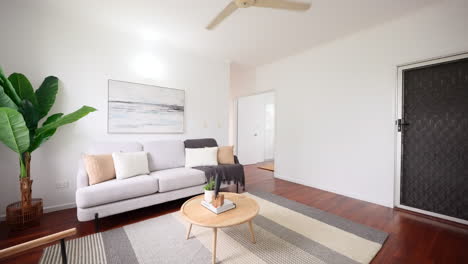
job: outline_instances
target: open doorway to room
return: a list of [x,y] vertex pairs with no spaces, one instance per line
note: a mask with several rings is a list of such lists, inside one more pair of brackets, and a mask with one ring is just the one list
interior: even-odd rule
[[237,152],[239,159],[242,164],[259,164],[259,168],[274,171],[275,133],[275,93],[272,91],[238,98],[237,112]]

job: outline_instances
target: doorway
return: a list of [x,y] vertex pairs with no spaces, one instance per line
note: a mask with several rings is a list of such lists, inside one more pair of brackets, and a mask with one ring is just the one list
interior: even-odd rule
[[274,159],[275,122],[275,92],[266,92],[264,93],[242,97],[239,98],[237,104],[237,152],[239,160],[242,164],[254,164],[268,161],[266,162],[272,163]]
[[463,54],[398,67],[397,113],[396,130],[396,164],[395,205],[398,207],[458,222],[468,224],[468,72],[468,54]]

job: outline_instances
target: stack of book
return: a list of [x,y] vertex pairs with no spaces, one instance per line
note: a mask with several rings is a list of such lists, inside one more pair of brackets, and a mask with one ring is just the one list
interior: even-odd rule
[[227,199],[225,199],[223,205],[217,208],[212,205],[212,204],[207,202],[204,200],[202,200],[201,204],[206,208],[216,214],[219,214],[235,208],[237,206],[233,202]]

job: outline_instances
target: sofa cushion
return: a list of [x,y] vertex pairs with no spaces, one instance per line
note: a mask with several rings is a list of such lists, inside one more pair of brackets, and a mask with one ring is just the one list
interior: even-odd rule
[[83,160],[86,171],[88,175],[89,181],[89,185],[93,185],[99,183],[110,180],[116,177],[116,174],[113,160],[112,155],[106,154],[100,155],[83,155]]
[[183,141],[177,140],[167,140],[165,141],[156,141],[148,142],[144,143],[144,149],[148,154],[149,167],[150,171],[162,170],[175,168],[184,167],[185,163],[184,145]]
[[221,164],[235,164],[234,154],[233,150],[233,146],[224,146],[218,148],[218,163]]
[[146,175],[142,175],[122,180],[112,180],[93,185],[78,189],[76,193],[76,203],[78,208],[86,208],[109,203],[151,194],[158,192],[158,182],[157,178]]
[[191,168],[201,166],[217,166],[218,164],[218,158],[217,160],[218,152],[218,147],[207,147],[205,148],[186,148],[185,151],[186,158],[185,161],[185,167],[187,168]]
[[149,173],[148,164],[148,156],[146,152],[142,151],[138,152],[116,152],[112,153],[112,157],[114,162],[116,177],[119,181],[120,180],[140,175],[145,175]]
[[94,142],[90,147],[86,153],[87,154],[111,154],[114,152],[134,152],[143,151],[143,145],[137,142]]
[[157,171],[150,173],[150,176],[158,180],[159,186],[159,192],[166,192],[170,191],[189,187],[203,184],[206,182],[206,178],[204,172],[199,170],[188,168],[176,168],[170,169]]

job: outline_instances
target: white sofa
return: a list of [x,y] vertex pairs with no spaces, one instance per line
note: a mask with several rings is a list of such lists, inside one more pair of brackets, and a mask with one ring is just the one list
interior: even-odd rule
[[90,154],[108,154],[114,152],[127,152],[146,151],[148,155],[150,174],[138,176],[122,180],[112,180],[89,186],[88,181],[88,176],[81,160],[77,177],[77,189],[76,194],[77,216],[79,221],[87,221],[112,215],[169,201],[191,196],[202,193],[206,181],[205,172],[185,167],[185,152],[184,142],[179,140],[170,141],[155,141],[143,143],[133,142],[108,142],[96,143],[85,153]]

